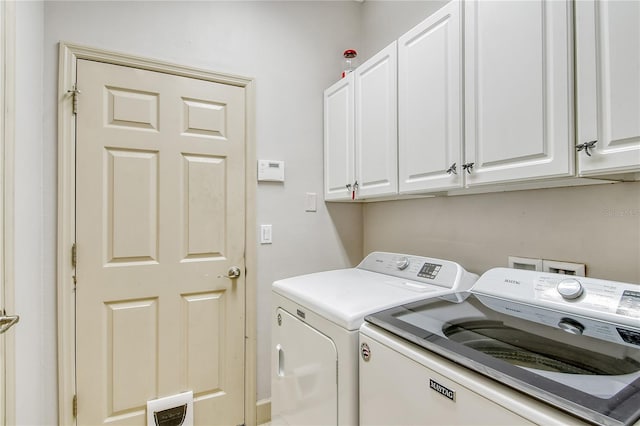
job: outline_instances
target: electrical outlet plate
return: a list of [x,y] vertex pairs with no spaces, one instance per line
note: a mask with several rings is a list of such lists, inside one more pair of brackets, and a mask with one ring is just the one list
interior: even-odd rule
[[263,244],[272,244],[272,225],[270,224],[263,224],[265,225],[261,225],[260,234],[260,243]]
[[586,268],[585,264],[576,263],[559,261],[547,260],[542,260],[542,271],[547,272],[556,273],[569,275],[582,276],[584,277],[586,272]]
[[308,212],[316,212],[317,210],[317,194],[315,193],[311,193],[307,192],[305,196],[305,211]]
[[542,271],[542,266],[543,262],[542,259],[528,258],[512,256],[508,256],[508,267],[516,269],[521,269],[535,271]]

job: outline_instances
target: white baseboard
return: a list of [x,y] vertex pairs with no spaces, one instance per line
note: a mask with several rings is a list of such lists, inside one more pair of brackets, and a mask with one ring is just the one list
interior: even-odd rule
[[256,406],[256,421],[257,425],[259,425],[270,422],[271,418],[271,403],[270,399],[265,399],[257,401]]

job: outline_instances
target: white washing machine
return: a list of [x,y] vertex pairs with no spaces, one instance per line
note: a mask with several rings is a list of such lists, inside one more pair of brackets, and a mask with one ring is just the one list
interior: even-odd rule
[[311,274],[275,281],[272,287],[272,397],[271,402],[272,424],[297,426],[310,425],[358,425],[358,330],[367,314],[434,295],[443,294],[470,288],[477,278],[455,262],[418,256],[379,252],[375,252],[368,255],[357,267]]
[[640,285],[587,278],[502,268],[495,268],[482,275],[471,290],[403,305],[367,316],[360,332],[360,420],[362,425],[407,425],[426,424],[471,425],[485,424],[496,425],[534,424],[553,425],[581,424],[614,425],[640,425]]

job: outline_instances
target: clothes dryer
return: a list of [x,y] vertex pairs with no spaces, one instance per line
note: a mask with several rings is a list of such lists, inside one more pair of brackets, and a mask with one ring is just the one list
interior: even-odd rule
[[453,261],[393,253],[375,252],[368,255],[357,267],[309,274],[276,281],[272,286],[272,396],[271,405],[273,425],[358,425],[358,330],[367,314],[397,305],[470,288],[478,277]]

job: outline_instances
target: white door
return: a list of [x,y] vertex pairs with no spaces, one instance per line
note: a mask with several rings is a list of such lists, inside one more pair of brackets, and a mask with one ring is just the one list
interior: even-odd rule
[[354,161],[354,86],[353,82],[354,74],[350,73],[344,78],[334,84],[324,91],[324,178],[325,200],[347,200],[351,198],[355,178]]
[[396,194],[398,189],[397,176],[397,43],[394,42],[355,69],[355,129],[357,197],[364,198]]
[[330,338],[282,309],[276,308],[272,322],[272,425],[307,426],[314,425],[323,426],[338,425],[338,399],[337,366],[338,356],[336,346]]
[[568,176],[573,174],[575,155],[573,125],[572,69],[571,60],[573,53],[571,47],[572,1],[527,0],[523,1],[465,1],[465,136],[466,152],[465,159],[467,184],[472,185]]
[[[77,87],[81,91],[77,119],[76,236],[77,240],[76,303],[77,421],[79,425],[114,424],[144,425],[146,401],[190,390],[194,393],[194,421],[200,425],[235,425],[244,423],[244,243],[245,239],[244,174],[244,88],[86,60],[77,61]],[[235,265],[242,273],[236,280],[223,277]]]
[[578,155],[580,176],[619,172],[640,171],[640,1],[604,1],[582,0],[576,3],[577,113],[578,125],[577,144],[581,149]]
[[399,188],[400,193],[451,189],[462,186],[463,178],[461,173],[463,133],[462,84],[462,56],[461,2],[454,0],[409,31],[398,40],[398,84]]

